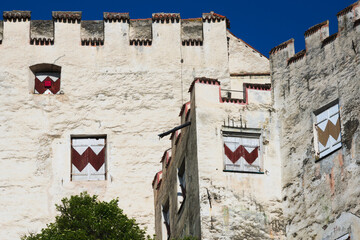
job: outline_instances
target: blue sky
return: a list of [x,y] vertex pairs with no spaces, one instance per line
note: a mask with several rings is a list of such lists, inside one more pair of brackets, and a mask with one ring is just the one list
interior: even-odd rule
[[355,0],[279,0],[268,1],[262,0],[252,1],[248,0],[228,1],[229,0],[193,1],[188,0],[178,1],[171,0],[163,1],[145,1],[141,0],[131,1],[116,1],[112,0],[90,1],[61,0],[49,1],[30,1],[15,0],[11,1],[2,1],[0,5],[0,11],[17,10],[32,10],[32,19],[51,19],[51,11],[83,11],[83,20],[101,20],[103,11],[122,12],[129,12],[131,18],[149,18],[153,12],[171,12],[180,13],[182,18],[188,18],[201,17],[202,12],[208,12],[212,11],[224,15],[229,18],[231,25],[230,31],[251,45],[262,53],[267,56],[271,48],[291,38],[295,38],[295,46],[297,52],[304,49],[304,39],[303,34],[309,27],[326,20],[330,20],[330,34],[337,32],[337,22],[336,13],[355,2]]

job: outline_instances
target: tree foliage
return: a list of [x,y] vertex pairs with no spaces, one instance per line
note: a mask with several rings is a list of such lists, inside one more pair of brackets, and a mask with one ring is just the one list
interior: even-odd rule
[[145,236],[145,231],[140,228],[134,219],[128,218],[118,206],[118,199],[109,202],[99,201],[97,200],[97,196],[91,196],[85,192],[71,197],[62,199],[62,203],[56,206],[57,211],[60,213],[56,218],[55,222],[48,224],[46,228],[42,229],[40,233],[36,234],[30,234],[22,238],[22,240],[107,240],[138,240],[153,239],[148,236]]

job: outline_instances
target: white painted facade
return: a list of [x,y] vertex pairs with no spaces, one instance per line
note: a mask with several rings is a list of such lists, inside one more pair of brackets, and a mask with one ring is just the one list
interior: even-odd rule
[[[103,22],[103,43],[96,46],[81,45],[84,38],[98,37],[97,33],[92,36],[83,30],[81,21],[61,21],[54,15],[53,32],[40,33],[38,29],[33,28],[29,19],[18,21],[24,13],[10,12],[0,24],[2,28],[2,40],[0,46],[0,88],[0,132],[2,136],[0,143],[0,208],[1,239],[17,239],[22,235],[31,232],[37,232],[48,223],[54,220],[55,206],[63,198],[85,191],[99,195],[100,200],[110,200],[119,197],[119,206],[130,216],[135,218],[143,227],[147,227],[149,235],[154,233],[153,193],[150,185],[154,174],[158,167],[159,155],[168,144],[159,140],[157,134],[165,131],[178,124],[177,110],[188,100],[187,89],[195,77],[215,77],[230,87],[230,74],[237,73],[236,62],[241,65],[241,59],[236,52],[249,46],[242,43],[235,48],[228,49],[227,40],[229,34],[226,27],[226,18],[215,14],[206,15],[217,19],[208,21],[204,17],[199,19],[202,25],[203,37],[201,46],[182,45],[181,21],[162,22],[154,20],[151,24],[151,45],[129,45],[133,30],[129,19],[114,21],[107,19]],[[74,137],[93,137],[102,136],[106,137],[106,180],[80,181],[71,181],[71,142]],[[34,89],[36,70],[45,64],[61,67],[61,92],[57,94],[34,94]],[[269,71],[268,59],[257,53],[245,52],[243,57],[255,55],[265,73]],[[35,35],[51,35],[48,45],[31,44],[30,33],[35,42],[42,40]],[[247,63],[244,72],[252,72],[252,63]],[[230,37],[230,45],[234,47],[237,43]],[[69,16],[79,16],[71,12]]]

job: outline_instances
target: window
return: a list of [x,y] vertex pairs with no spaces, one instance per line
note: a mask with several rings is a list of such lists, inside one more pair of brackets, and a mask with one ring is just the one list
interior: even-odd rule
[[171,233],[170,230],[170,223],[169,206],[169,201],[167,201],[165,205],[162,206],[162,223],[163,221],[162,228],[162,240],[169,240],[170,238]]
[[35,86],[34,93],[37,94],[56,94],[60,93],[60,73],[58,72],[37,72],[39,73],[35,73]]
[[315,148],[318,157],[321,158],[327,155],[340,148],[342,144],[341,143],[341,134],[339,108],[338,101],[334,104],[330,104],[330,107],[327,106],[315,112],[316,117],[315,130],[315,137],[316,141]]
[[61,76],[61,67],[53,64],[44,63],[40,63],[32,66],[30,66],[31,76],[31,78],[29,82],[29,88],[30,92],[37,94],[62,94],[62,92],[60,88]]
[[223,132],[224,150],[224,171],[249,172],[262,173],[262,165],[260,153],[260,134],[256,133],[225,132]]
[[178,210],[180,210],[186,198],[186,188],[185,171],[185,159],[184,159],[180,167],[180,168],[177,169],[178,173],[178,178],[177,185],[178,187],[177,192],[177,196]]
[[106,168],[105,164],[106,148],[106,137],[73,137],[71,140],[71,161],[72,165],[71,176],[73,181],[84,180],[106,180]]

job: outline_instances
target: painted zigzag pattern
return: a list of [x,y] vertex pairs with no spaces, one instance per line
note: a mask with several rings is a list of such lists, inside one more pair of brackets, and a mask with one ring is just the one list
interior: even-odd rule
[[241,157],[243,157],[246,161],[248,163],[251,165],[258,157],[258,147],[254,148],[252,152],[250,154],[243,145],[240,145],[234,152],[224,144],[225,154],[229,159],[231,162],[235,164],[240,158]]
[[87,165],[89,163],[93,166],[96,171],[98,171],[102,167],[105,162],[105,148],[104,148],[100,151],[98,155],[89,147],[80,155],[72,146],[71,150],[72,158],[72,164],[81,172]]
[[[35,89],[39,94],[43,94],[45,91],[49,89],[49,91],[53,94],[55,94],[59,92],[60,90],[60,78],[59,78],[56,80],[55,81],[49,77],[45,78],[45,80],[41,81],[36,77],[35,80]],[[45,85],[48,84],[47,86]]]
[[324,146],[326,146],[329,138],[331,136],[336,140],[337,140],[340,134],[340,120],[338,117],[336,124],[334,125],[329,119],[328,121],[324,130],[323,130],[319,127],[317,127],[318,137],[319,142]]

